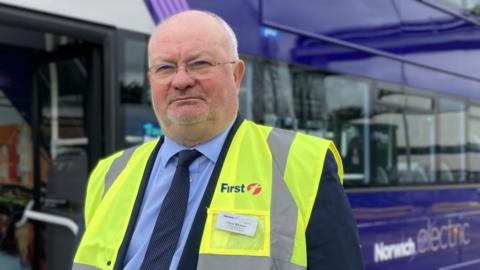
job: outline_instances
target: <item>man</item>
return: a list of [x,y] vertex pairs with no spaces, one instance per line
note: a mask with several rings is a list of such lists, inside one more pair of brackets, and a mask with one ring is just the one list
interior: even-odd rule
[[88,186],[85,207],[85,232],[76,254],[73,269],[201,269],[205,270],[228,269],[337,269],[363,269],[355,223],[340,182],[342,167],[337,151],[330,141],[288,131],[261,126],[238,118],[238,95],[246,64],[238,58],[236,37],[230,27],[217,15],[200,11],[186,11],[169,18],[160,24],[151,37],[149,44],[149,79],[152,90],[152,104],[165,136],[160,139],[115,154],[101,161],[92,174]]

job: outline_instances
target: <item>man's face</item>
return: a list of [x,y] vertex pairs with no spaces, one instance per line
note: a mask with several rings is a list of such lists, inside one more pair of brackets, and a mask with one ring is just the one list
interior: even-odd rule
[[[152,100],[156,114],[165,133],[169,136],[170,129],[175,129],[182,126],[197,126],[208,132],[218,127],[222,130],[232,121],[238,111],[238,96],[240,85],[240,81],[243,75],[243,62],[227,63],[234,60],[231,51],[225,30],[212,18],[206,18],[204,14],[201,19],[188,17],[166,23],[159,28],[152,38],[149,49],[149,58],[150,66],[160,67],[164,66],[168,67],[177,66],[177,72],[165,78],[160,78],[154,74],[154,69],[150,71],[149,75],[152,91]],[[192,66],[192,63],[203,63],[203,61],[214,63],[222,62],[226,64],[219,64],[208,68],[208,72],[200,76],[191,67],[187,72],[186,65]]]

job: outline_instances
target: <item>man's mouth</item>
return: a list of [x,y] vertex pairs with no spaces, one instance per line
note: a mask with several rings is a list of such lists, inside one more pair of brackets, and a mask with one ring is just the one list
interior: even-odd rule
[[184,97],[180,98],[177,98],[171,101],[170,103],[181,102],[192,102],[196,101],[203,100],[202,98],[198,97]]

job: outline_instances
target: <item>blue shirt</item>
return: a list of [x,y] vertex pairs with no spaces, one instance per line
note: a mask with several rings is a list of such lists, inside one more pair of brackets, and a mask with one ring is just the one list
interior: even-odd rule
[[[177,153],[187,148],[174,142],[166,136],[164,142],[159,150],[153,167],[145,193],[135,229],[128,247],[124,262],[124,270],[135,270],[139,269],[143,261],[151,236],[159,212],[164,199],[170,187],[176,167],[178,157]],[[198,208],[215,165],[229,130],[231,126],[209,141],[205,143],[192,147],[203,154],[189,166],[190,178],[190,187],[189,196],[185,219],[182,228],[179,240],[169,270],[176,270],[192,225]]]

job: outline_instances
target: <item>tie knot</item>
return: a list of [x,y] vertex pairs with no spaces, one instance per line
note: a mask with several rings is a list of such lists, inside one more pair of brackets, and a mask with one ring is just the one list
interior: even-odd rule
[[177,167],[183,167],[188,168],[191,163],[197,158],[201,155],[201,153],[194,149],[192,150],[183,150],[178,153],[179,157],[177,165]]

